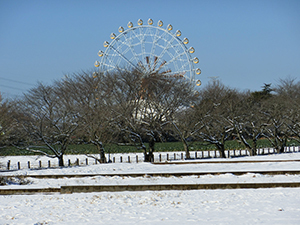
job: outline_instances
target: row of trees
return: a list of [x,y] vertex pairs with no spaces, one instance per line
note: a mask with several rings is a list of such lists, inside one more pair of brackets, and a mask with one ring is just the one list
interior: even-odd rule
[[[213,80],[198,90],[182,76],[178,75],[169,76],[156,71],[148,74],[144,74],[137,70],[131,71],[121,71],[105,75],[101,73],[84,72],[70,76],[66,76],[63,80],[57,81],[50,85],[38,84],[21,98],[13,101],[3,101],[0,107],[0,148],[4,146],[13,145],[20,148],[58,158],[60,166],[63,166],[63,157],[70,143],[93,143],[99,152],[99,161],[105,164],[105,144],[110,143],[134,145],[144,151],[144,160],[148,162],[153,161],[153,153],[155,149],[155,143],[159,141],[182,141],[187,158],[190,158],[189,149],[189,141],[202,141],[215,145],[222,157],[226,157],[224,151],[225,141],[235,139],[242,143],[252,156],[257,153],[257,141],[261,138],[267,138],[278,153],[282,152],[288,141],[292,139],[300,142],[300,83],[291,78],[280,80],[279,84],[271,90],[271,84],[265,84],[262,91],[253,92],[247,91],[240,91],[227,87],[217,80]],[[51,149],[52,154],[47,154],[43,148]]]

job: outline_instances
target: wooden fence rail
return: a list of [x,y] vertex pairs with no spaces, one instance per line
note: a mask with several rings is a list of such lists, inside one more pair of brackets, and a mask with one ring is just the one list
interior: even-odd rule
[[[34,163],[28,161],[26,166],[22,165],[19,161],[14,169],[14,166],[12,169],[12,164],[11,160],[8,160],[6,170],[17,169],[17,170],[24,169],[34,169],[49,168],[57,167],[59,166],[52,161],[48,160],[48,164],[42,163],[42,160],[38,161],[38,165],[34,165]],[[154,153],[154,162],[162,162],[180,160],[184,160],[185,158],[183,152],[176,152],[172,154],[170,153]],[[128,154],[126,159],[126,154],[122,154],[117,162],[115,156],[112,157],[112,161],[110,155],[107,157],[111,163],[134,163],[142,162],[143,158],[141,153],[136,155],[132,154]],[[194,159],[220,158],[219,152],[215,150],[206,151],[194,151]],[[67,164],[69,167],[73,166],[88,165],[92,164],[93,165],[98,164],[97,159],[93,162],[88,159],[90,158],[85,158],[84,160],[80,161],[78,157],[73,164],[69,158]],[[248,154],[247,150],[226,150],[226,157],[231,158],[238,157],[247,156]],[[272,154],[276,154],[276,150],[272,148],[263,148],[258,150],[258,155]],[[300,146],[294,146],[290,147],[286,147],[284,153],[300,152]],[[135,161],[134,159],[135,156]]]

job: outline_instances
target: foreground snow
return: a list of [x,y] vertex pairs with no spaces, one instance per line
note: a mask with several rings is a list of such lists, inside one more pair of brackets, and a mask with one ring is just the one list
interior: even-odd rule
[[142,192],[100,193],[61,195],[8,196],[1,196],[1,205],[0,224],[114,224],[252,224],[299,224],[300,220],[300,189],[279,188],[277,189],[222,190],[176,191]]
[[[217,190],[169,191],[121,192],[113,192],[70,194],[38,195],[22,195],[0,196],[0,224],[142,224],[282,224],[300,224],[300,188],[275,188],[273,189],[251,189]],[[46,174],[93,174],[171,172],[187,172],[191,171],[208,172],[225,171],[230,173],[216,176],[208,175],[203,176],[171,177],[164,178],[147,176],[143,177],[99,176],[82,178],[44,179],[37,179],[29,178],[31,184],[24,186],[14,185],[0,186],[2,188],[57,187],[63,185],[90,184],[129,184],[192,183],[253,182],[300,182],[300,175],[278,175],[274,176],[257,174],[254,171],[264,170],[300,170],[300,162],[276,162],[275,160],[286,159],[284,160],[300,159],[300,153],[287,153],[289,154],[249,157],[234,159],[228,159],[224,161],[244,160],[274,160],[271,162],[254,163],[214,164],[209,163],[185,165],[154,165],[146,163],[122,163],[74,167],[61,169],[23,170],[7,172],[2,172],[3,175]],[[233,175],[229,171],[253,171],[244,175],[240,176]],[[29,159],[20,157],[16,159],[10,158],[10,160],[21,160],[25,163]],[[0,162],[6,163],[8,158],[2,158]],[[218,161],[221,159],[210,159],[205,162]]]

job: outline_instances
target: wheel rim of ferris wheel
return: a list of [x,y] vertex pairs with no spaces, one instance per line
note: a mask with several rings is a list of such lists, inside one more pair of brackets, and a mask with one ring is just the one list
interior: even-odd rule
[[[153,26],[153,20],[149,19],[147,24],[143,24],[143,22],[140,18],[138,21],[138,26],[134,26],[132,22],[128,22],[127,30],[120,26],[118,30],[119,34],[111,33],[110,37],[112,41],[109,44],[108,40],[104,42],[105,51],[100,50],[97,55],[101,57],[101,61],[96,61],[94,65],[99,68],[99,71],[104,73],[118,70],[134,68],[139,70],[144,73],[150,73],[158,70],[169,75],[180,75],[194,82],[195,76],[201,74],[201,70],[193,65],[199,63],[199,58],[190,56],[196,51],[193,47],[186,47],[189,42],[188,38],[180,39],[181,31],[177,30],[174,34],[172,31],[174,27],[170,24],[165,28],[163,28],[163,22],[159,19],[157,26]],[[200,86],[201,85],[201,81],[197,80],[195,85]]]

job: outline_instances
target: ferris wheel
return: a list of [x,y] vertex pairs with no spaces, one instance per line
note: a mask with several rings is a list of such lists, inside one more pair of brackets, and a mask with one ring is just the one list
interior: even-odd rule
[[[148,19],[147,24],[144,24],[140,18],[135,27],[132,22],[127,23],[128,30],[121,26],[118,28],[118,34],[112,33],[110,36],[111,42],[105,41],[103,45],[105,49],[104,51],[100,50],[97,55],[102,59],[96,61],[94,65],[103,73],[112,72],[118,70],[137,70],[143,74],[148,75],[152,73],[160,73],[169,76],[178,76],[183,77],[194,83],[195,81],[195,76],[201,74],[201,70],[194,66],[199,63],[199,59],[191,56],[196,50],[192,47],[188,47],[189,40],[186,38],[180,39],[182,32],[179,30],[173,32],[173,27],[170,23],[163,29],[163,22],[159,20],[156,27],[152,19]],[[195,85],[199,86],[201,85],[201,81],[197,80]]]

